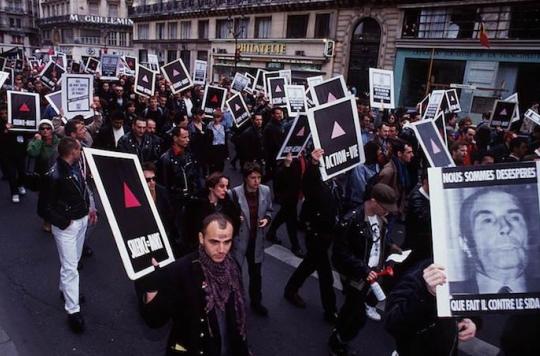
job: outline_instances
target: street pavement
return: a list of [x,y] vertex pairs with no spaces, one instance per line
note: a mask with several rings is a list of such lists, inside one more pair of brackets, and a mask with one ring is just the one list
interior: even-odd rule
[[[41,221],[36,214],[37,194],[30,192],[23,198],[20,204],[11,204],[7,182],[2,181],[0,185],[0,294],[0,356],[23,355],[162,355],[169,327],[156,330],[147,328],[138,313],[133,284],[128,278],[124,270],[105,216],[101,213],[100,220],[91,233],[89,243],[95,253],[91,258],[83,258],[83,268],[80,273],[81,291],[86,297],[86,303],[81,306],[87,325],[86,333],[77,336],[68,329],[63,303],[59,298],[58,285],[60,265],[53,237],[41,230]],[[254,355],[266,356],[275,355],[319,356],[328,355],[326,344],[331,328],[323,319],[317,280],[311,276],[300,292],[307,303],[307,309],[296,308],[283,299],[283,287],[294,269],[290,262],[291,258],[282,258],[286,253],[267,253],[263,266],[263,301],[270,313],[268,318],[257,317],[248,310],[248,339]],[[382,323],[369,320],[352,345],[362,355],[390,355],[394,349],[393,339],[385,332]],[[240,181],[238,172],[230,171],[235,185]],[[287,245],[284,226],[279,231],[278,235]],[[336,290],[339,304],[343,299],[340,291]],[[496,342],[496,337],[487,335],[492,343]],[[244,279],[247,287],[247,274],[244,270]],[[277,250],[268,245],[268,252]],[[475,350],[472,354],[486,354]]]

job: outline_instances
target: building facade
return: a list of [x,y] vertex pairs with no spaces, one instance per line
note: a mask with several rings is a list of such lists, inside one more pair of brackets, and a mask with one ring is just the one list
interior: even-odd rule
[[123,55],[133,55],[132,42],[133,21],[128,18],[128,7],[132,3],[121,0],[85,0],[81,1],[67,0],[40,0],[40,18],[39,22],[43,47],[53,46],[58,50],[67,54],[69,58],[85,62],[89,56],[98,57],[103,53]]
[[39,47],[39,34],[38,27],[39,5],[37,1],[29,0],[0,0],[0,51],[5,52],[17,47],[23,50],[26,55],[30,56],[33,51]]

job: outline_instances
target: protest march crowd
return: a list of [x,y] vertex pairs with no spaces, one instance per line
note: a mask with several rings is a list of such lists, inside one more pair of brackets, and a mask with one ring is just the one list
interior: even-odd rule
[[[276,231],[284,223],[292,252],[303,261],[282,287],[284,298],[297,308],[307,308],[300,289],[311,274],[317,271],[323,316],[329,325],[328,344],[330,355],[354,355],[348,344],[359,335],[368,318],[382,321],[396,342],[396,355],[458,355],[458,342],[472,339],[482,324],[482,317],[438,318],[435,289],[447,283],[446,267],[434,263],[428,172],[429,163],[411,124],[422,120],[421,110],[376,110],[360,97],[355,100],[366,161],[330,179],[322,180],[320,169],[325,152],[309,142],[298,156],[289,153],[276,161],[294,119],[283,107],[272,106],[263,91],[240,92],[250,114],[248,120],[238,127],[230,109],[221,107],[209,112],[202,106],[206,86],[197,84],[174,94],[169,81],[158,73],[154,92],[147,96],[136,93],[134,76],[120,75],[117,81],[102,81],[98,73],[94,77],[91,115],[63,119],[63,109],[53,107],[45,96],[61,89],[59,77],[49,87],[41,81],[38,71],[25,64],[22,72],[15,75],[10,92],[39,93],[40,120],[36,131],[16,131],[8,119],[8,102],[5,88],[0,91],[0,161],[3,178],[10,187],[10,200],[17,205],[31,189],[39,194],[36,210],[43,223],[42,229],[53,234],[61,264],[59,288],[72,332],[81,333],[86,327],[80,306],[78,266],[82,255],[90,256],[94,251],[84,243],[88,227],[104,216],[83,151],[87,147],[136,155],[176,260],[162,267],[152,258],[156,271],[134,281],[141,314],[150,327],[160,327],[173,320],[165,354],[232,356],[250,355],[247,307],[260,317],[272,317],[263,302],[262,271],[265,243],[281,244]],[[449,112],[440,132],[456,167],[540,160],[540,126],[534,126],[527,135],[519,131],[522,118],[506,130],[488,125],[489,114],[477,125],[468,117]],[[539,327],[538,315],[524,319],[530,333],[509,333],[500,340],[504,355],[540,355],[534,336]],[[343,305],[337,305],[332,269],[340,274],[345,298]],[[242,173],[243,183],[233,188],[224,171],[226,164]],[[213,86],[225,88],[231,97],[231,78],[224,77]],[[401,264],[387,259],[391,255],[400,255],[413,250]],[[246,267],[249,277],[245,293],[241,270]],[[383,316],[375,306],[386,299]]]

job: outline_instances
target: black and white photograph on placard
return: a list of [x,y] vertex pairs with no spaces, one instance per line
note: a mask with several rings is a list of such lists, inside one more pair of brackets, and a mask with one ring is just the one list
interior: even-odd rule
[[317,106],[332,102],[346,97],[348,92],[343,76],[340,75],[333,78],[325,80],[311,87],[312,95],[312,99],[316,107]]
[[64,117],[68,120],[78,115],[81,115],[85,118],[93,116],[94,112],[91,106],[93,102],[93,85],[94,79],[93,75],[87,74],[65,74],[62,79],[62,91],[61,89],[62,96],[62,106]]
[[24,66],[24,64],[23,59],[21,59],[17,58],[15,61],[14,69],[16,73],[22,73]]
[[279,76],[286,79],[286,84],[290,85],[291,83],[292,85],[292,72],[289,68],[288,70],[279,70]]
[[244,74],[249,80],[249,84],[244,90],[249,93],[252,94],[253,94],[253,87],[256,79],[255,76],[254,76],[247,72],[244,73]]
[[81,67],[80,62],[76,61],[72,61],[71,64],[71,73],[75,74],[79,74],[81,70]]
[[540,126],[540,114],[539,114],[535,111],[533,109],[529,109],[525,112],[524,117],[525,118],[535,123],[535,124]]
[[95,74],[98,70],[100,63],[101,62],[97,59],[92,57],[89,57],[86,63],[85,68],[85,72],[91,74]]
[[156,72],[139,64],[137,64],[136,69],[135,82],[134,89],[135,93],[142,95],[146,97],[149,97],[154,95],[156,75]]
[[85,148],[84,152],[101,201],[123,264],[129,279],[136,280],[156,270],[152,263],[153,257],[162,267],[174,261],[173,253],[164,227],[147,184],[140,164],[136,155],[109,151]]
[[305,89],[303,85],[285,85],[285,91],[287,99],[286,101],[288,114],[291,117],[298,115],[306,115],[308,107]]
[[365,158],[356,103],[354,97],[349,96],[316,107],[312,109],[308,110],[308,118],[314,145],[316,149],[322,148],[325,152],[320,163],[320,168],[322,179],[327,180],[345,172],[364,162]]
[[100,70],[101,74],[99,80],[106,80],[113,81],[118,80],[118,72],[121,59],[120,56],[114,55],[102,55],[101,57]]
[[267,85],[269,90],[267,93],[271,105],[275,107],[285,107],[287,103],[287,99],[285,89],[286,79],[282,77],[272,77],[268,79],[268,83]]
[[137,58],[132,56],[124,56],[124,61],[128,67],[131,71],[135,71],[136,70]]
[[50,60],[44,68],[40,74],[40,79],[45,85],[51,89],[55,87],[56,84],[60,82],[62,76],[65,72],[65,70],[54,62]]
[[67,58],[66,54],[58,52],[56,54],[50,57],[50,61],[52,61],[56,63],[58,65],[65,70],[66,68],[67,70]]
[[207,73],[207,61],[199,60],[195,60],[193,76],[193,83],[196,84],[200,84],[204,85],[206,83]]
[[170,84],[171,91],[175,94],[190,88],[193,84],[191,77],[184,64],[180,58],[161,67],[161,70],[165,78]]
[[453,113],[457,113],[461,112],[461,108],[458,95],[456,89],[448,89],[450,90],[446,90],[445,96],[446,100],[446,108],[449,112]]
[[270,72],[265,72],[263,73],[264,85],[264,91],[267,95],[268,97],[269,90],[270,90],[268,86],[268,80],[271,78],[276,78],[280,76],[279,73],[279,71],[274,71]]
[[433,120],[426,120],[413,123],[411,125],[431,167],[449,167],[456,166],[443,139],[440,134],[438,129]]
[[255,78],[255,80],[252,85],[252,91],[264,91],[265,86],[264,75],[265,71],[266,70],[258,68],[257,71]]
[[295,117],[295,118],[290,128],[279,152],[276,158],[277,160],[281,160],[286,158],[290,152],[293,158],[297,158],[301,153],[304,149],[308,142],[311,137],[311,133],[309,124],[308,119],[306,115],[299,115]]
[[515,108],[513,118],[512,116],[511,123],[520,120],[519,101],[518,94],[517,92],[502,100],[505,101],[510,102],[514,102],[517,104]]
[[147,59],[148,57],[148,68],[157,73],[159,73],[159,63],[158,56],[154,54],[148,54]]
[[212,118],[213,114],[216,109],[223,110],[225,102],[227,91],[225,88],[214,86],[207,85],[204,92],[202,103],[202,108],[204,111],[205,117]]
[[540,162],[517,162],[493,165],[438,168],[429,168],[429,188],[434,256],[434,262],[444,267],[448,282],[437,287],[437,310],[440,317],[504,313],[527,313],[540,312],[540,218],[538,178]]
[[432,120],[436,118],[441,108],[441,104],[446,96],[446,90],[434,90],[429,97],[429,100],[422,118],[424,120]]
[[508,129],[512,120],[517,103],[515,102],[509,102],[500,100],[496,100],[494,104],[490,119],[489,126],[492,127],[499,127],[502,129]]
[[27,131],[36,132],[38,124],[40,120],[40,94],[34,93],[7,91],[8,121],[12,126],[11,131]]
[[250,113],[248,108],[243,98],[241,93],[237,93],[225,101],[228,106],[233,117],[233,120],[236,127],[241,127],[244,123],[249,121],[250,117]]
[[59,115],[62,108],[62,92],[61,90],[45,95],[45,98],[57,115]]
[[250,83],[250,79],[246,76],[238,72],[235,75],[231,84],[231,89],[230,87],[231,92],[236,93],[240,93],[246,89],[249,85]]
[[394,95],[394,86],[393,71],[374,68],[369,68],[369,88],[370,104],[372,108],[387,109],[391,109],[395,108]]

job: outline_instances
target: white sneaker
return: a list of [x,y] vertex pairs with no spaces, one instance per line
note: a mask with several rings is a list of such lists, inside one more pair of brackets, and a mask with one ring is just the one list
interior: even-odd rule
[[25,187],[21,186],[19,188],[18,186],[18,191],[20,195],[24,195],[26,194],[26,190]]
[[12,202],[15,203],[19,203],[20,201],[19,195],[18,194],[14,194],[13,196],[12,194]]
[[381,316],[378,312],[376,308],[365,304],[366,311],[366,315],[372,320],[376,321],[380,321],[381,320]]
[[398,352],[397,351],[393,351],[391,355],[392,356],[399,356]]

